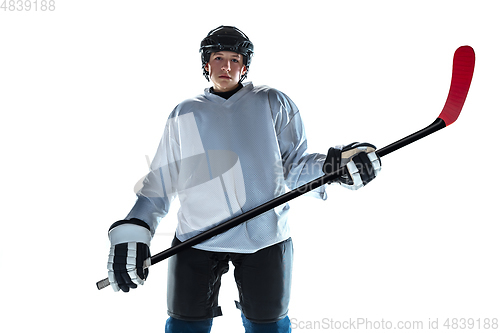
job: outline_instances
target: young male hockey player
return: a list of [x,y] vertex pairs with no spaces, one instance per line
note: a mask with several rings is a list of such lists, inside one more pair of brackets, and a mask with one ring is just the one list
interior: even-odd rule
[[[199,96],[180,103],[169,116],[162,139],[136,203],[126,218],[113,224],[109,231],[111,246],[108,265],[109,279],[114,290],[127,292],[145,282],[149,270],[142,265],[150,256],[149,245],[159,222],[167,213],[173,199],[179,197],[178,224],[172,246],[216,225],[285,193],[287,187],[293,189],[347,163],[350,172],[339,181],[344,185],[353,189],[360,188],[374,178],[380,169],[380,161],[374,152],[375,147],[369,144],[354,144],[341,148],[330,148],[327,155],[306,153],[307,141],[298,109],[289,97],[275,89],[242,82],[247,76],[253,54],[253,45],[246,35],[235,27],[221,26],[211,31],[202,41],[200,49],[204,76],[214,85]],[[234,266],[234,274],[239,293],[239,302],[235,303],[241,311],[245,332],[291,332],[290,323],[287,315],[290,296],[293,248],[287,221],[289,205],[285,204],[174,256],[169,258],[167,296],[168,316],[165,332],[210,332],[213,318],[222,314],[217,302],[222,275],[228,271],[230,260]],[[313,195],[326,200],[325,190],[323,185]]]

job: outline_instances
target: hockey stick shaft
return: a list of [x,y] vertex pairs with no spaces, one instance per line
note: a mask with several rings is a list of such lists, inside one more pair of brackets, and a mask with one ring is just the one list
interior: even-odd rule
[[[346,171],[345,167],[330,174],[322,176],[293,190],[275,198],[246,212],[203,232],[181,243],[159,253],[151,257],[151,266],[170,257],[186,249],[227,231],[236,226],[262,214],[321,186],[334,181]],[[381,157],[433,133],[438,130],[445,127],[442,120],[439,117],[434,123],[424,129],[391,144],[381,149],[377,150],[377,155]],[[108,286],[110,281],[106,278],[96,283],[99,290]]]
[[[455,53],[453,67],[452,80],[448,97],[444,108],[439,117],[431,124],[425,128],[376,151],[378,156],[382,157],[431,134],[453,123],[458,117],[465,101],[471,82],[475,59],[473,49],[467,46],[462,46]],[[170,257],[186,249],[209,239],[262,214],[321,186],[333,182],[346,172],[346,167],[318,178],[297,188],[233,218],[199,234],[181,243],[151,257],[151,266]],[[97,289],[103,289],[109,285],[109,281],[107,278],[97,282]]]

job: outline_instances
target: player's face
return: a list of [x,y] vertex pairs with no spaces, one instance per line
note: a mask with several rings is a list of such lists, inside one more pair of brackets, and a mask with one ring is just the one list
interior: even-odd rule
[[243,55],[229,51],[219,51],[211,54],[210,59],[205,68],[209,73],[209,77],[213,84],[214,91],[219,92],[231,91],[237,87],[241,77],[247,71],[246,67],[243,63]]

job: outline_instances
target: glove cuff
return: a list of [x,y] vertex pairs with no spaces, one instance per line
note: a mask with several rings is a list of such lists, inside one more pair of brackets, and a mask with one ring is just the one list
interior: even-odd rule
[[144,222],[135,218],[130,220],[122,220],[115,223],[110,227],[108,234],[109,239],[112,245],[131,242],[143,243],[150,246],[151,241],[152,237],[149,226]]
[[327,175],[332,173],[340,168],[341,156],[341,149],[332,147],[328,151],[325,161],[323,165],[322,170]]

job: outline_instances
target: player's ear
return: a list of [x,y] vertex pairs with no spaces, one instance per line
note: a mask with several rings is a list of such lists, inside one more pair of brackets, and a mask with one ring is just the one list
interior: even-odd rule
[[245,64],[242,69],[241,75],[243,75],[247,72],[247,68]]

